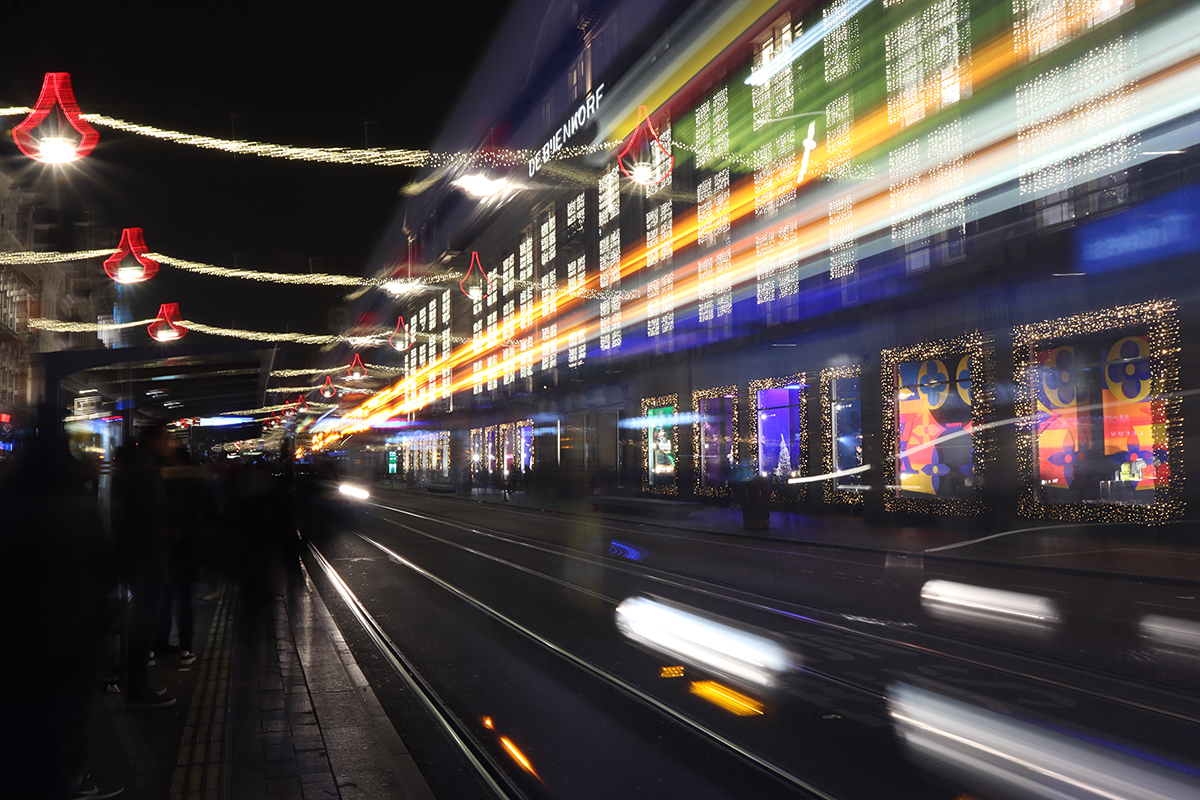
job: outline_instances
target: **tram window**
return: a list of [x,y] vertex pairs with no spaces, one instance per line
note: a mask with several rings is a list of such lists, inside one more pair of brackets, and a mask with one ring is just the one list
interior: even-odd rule
[[[849,470],[862,466],[862,433],[860,377],[836,377],[830,382],[831,402],[832,458],[834,472]],[[861,472],[834,478],[835,489],[852,491],[862,489]]]

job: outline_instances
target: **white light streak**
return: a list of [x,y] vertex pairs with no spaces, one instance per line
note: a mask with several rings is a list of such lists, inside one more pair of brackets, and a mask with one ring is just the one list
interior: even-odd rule
[[781,676],[792,668],[792,659],[783,647],[771,639],[742,629],[731,623],[721,622],[681,608],[644,597],[632,597],[621,603],[616,610],[616,622],[621,633],[640,645],[721,677],[744,687],[766,691],[776,687]]

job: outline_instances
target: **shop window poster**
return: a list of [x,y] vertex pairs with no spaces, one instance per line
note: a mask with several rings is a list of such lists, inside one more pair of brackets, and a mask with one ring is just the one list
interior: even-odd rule
[[953,356],[948,358],[904,362],[897,365],[899,384],[896,395],[897,419],[897,479],[902,496],[919,497],[966,497],[975,489],[970,356]]
[[1116,338],[1090,345],[1065,345],[1037,352],[1037,440],[1039,479],[1048,502],[1101,502],[1153,504],[1155,486],[1168,480],[1168,446],[1155,440],[1154,427],[1165,428],[1156,417],[1152,402],[1154,380],[1147,337],[1134,335]]

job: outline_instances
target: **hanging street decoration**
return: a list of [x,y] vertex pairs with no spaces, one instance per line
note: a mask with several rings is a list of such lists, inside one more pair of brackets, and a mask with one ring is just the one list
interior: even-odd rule
[[148,280],[156,274],[159,268],[158,263],[146,255],[147,249],[144,239],[142,228],[125,228],[123,232],[117,251],[104,261],[104,268],[109,277],[119,283],[135,283]]
[[467,297],[473,301],[479,301],[488,295],[488,278],[486,273],[483,269],[477,251],[473,251],[469,268],[466,274],[460,282],[460,288]]
[[160,342],[167,342],[176,340],[184,337],[188,329],[180,324],[178,303],[161,304],[158,317],[148,326],[148,331],[152,338]]
[[630,180],[641,185],[650,186],[662,183],[670,177],[673,169],[673,155],[662,143],[650,120],[646,105],[638,106],[638,121],[625,146],[618,155],[618,162],[621,172]]
[[356,353],[347,373],[347,378],[353,380],[360,380],[366,377],[367,373],[359,355]]
[[339,392],[333,383],[331,376],[326,375],[324,384],[320,387],[320,392],[326,399],[336,397]]
[[23,154],[34,160],[43,163],[58,164],[71,162],[87,156],[96,146],[100,134],[83,118],[73,93],[69,73],[46,73],[42,89],[36,104],[27,118],[15,127],[12,132],[14,141]]
[[307,413],[309,410],[309,405],[302,394],[298,394],[297,399],[295,404],[298,411],[302,413]]
[[404,320],[403,315],[399,315],[396,330],[388,340],[389,344],[397,351],[406,351],[411,347],[415,339],[414,335],[410,332]]

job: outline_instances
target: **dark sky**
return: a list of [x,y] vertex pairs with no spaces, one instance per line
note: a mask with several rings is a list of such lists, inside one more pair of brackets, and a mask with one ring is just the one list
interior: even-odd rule
[[[45,71],[69,72],[82,111],[198,134],[310,146],[364,146],[368,119],[372,147],[428,148],[509,4],[326,3],[122,3],[31,0],[0,3],[5,23],[0,105],[34,105]],[[368,260],[398,206],[398,190],[416,174],[412,169],[312,164],[201,151],[101,128],[97,151],[77,165],[53,170],[23,158],[8,135],[0,141],[0,155],[8,169],[23,170],[63,193],[70,220],[90,208],[111,228],[143,226],[149,250],[210,264],[251,269],[300,272],[312,270],[358,274],[376,266]],[[165,266],[157,278],[136,286],[136,313],[153,316],[160,302],[179,302],[184,316],[210,325],[326,333],[328,304],[340,298],[339,290],[301,288],[191,276]],[[12,116],[4,130],[21,120]]]

